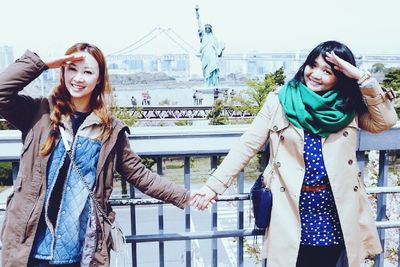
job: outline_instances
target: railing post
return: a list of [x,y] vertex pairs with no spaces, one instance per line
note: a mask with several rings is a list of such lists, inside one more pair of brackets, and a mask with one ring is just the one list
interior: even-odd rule
[[[134,205],[130,205],[130,209],[131,231],[131,235],[136,235],[136,206]],[[131,249],[132,265],[133,267],[137,267],[137,245],[134,241],[131,245]],[[130,184],[130,199],[135,198],[135,187]]]
[[[165,205],[162,204],[158,205],[158,218],[159,234],[163,234],[164,230],[164,212],[163,208],[164,206]],[[159,265],[160,267],[164,267],[165,258],[164,256],[165,252],[164,243],[165,242],[161,241],[159,243]],[[162,169],[162,159],[163,158],[159,157],[156,159],[157,167],[157,172],[160,176],[161,175],[163,174]]]
[[400,235],[399,233],[398,245],[399,243],[398,248],[397,254],[398,256],[398,265],[397,266],[399,267],[400,265]]
[[[217,239],[215,238],[213,238],[211,242],[212,242],[212,262],[211,266],[216,267],[218,266],[218,259],[217,244],[218,246]],[[212,206],[211,229],[212,231],[216,231],[217,229],[217,203]],[[217,167],[218,163],[218,156],[212,156],[211,161],[211,169],[213,169]]]
[[19,161],[17,162],[13,161],[12,164],[12,175],[13,183],[15,186],[15,182],[18,174],[20,163],[19,165]]
[[[379,153],[379,164],[378,183],[378,187],[387,186],[388,168],[388,152],[385,150],[380,150]],[[378,194],[377,199],[377,221],[381,221],[385,220],[386,216],[386,201],[387,199],[386,194]],[[385,236],[385,229],[378,229],[378,233],[383,250],[383,252],[375,257],[375,266],[378,267],[384,266]]]
[[[244,258],[244,237],[238,237],[237,248],[237,266],[242,267],[243,267],[244,263],[243,264]],[[237,228],[238,230],[242,230],[244,227],[244,213],[243,215],[244,210],[244,206],[243,201],[238,201],[237,214],[237,219],[238,223]],[[238,192],[239,194],[244,193],[244,171],[241,171],[238,178]]]
[[357,161],[361,174],[361,176],[364,183],[366,177],[364,176],[365,162],[365,151],[357,151],[356,154]]
[[[187,190],[190,190],[190,157],[185,157],[184,160],[184,185]],[[186,264],[187,267],[191,267],[191,240],[186,240],[185,243]],[[185,210],[185,229],[186,233],[191,231],[190,222],[190,207],[186,207]]]

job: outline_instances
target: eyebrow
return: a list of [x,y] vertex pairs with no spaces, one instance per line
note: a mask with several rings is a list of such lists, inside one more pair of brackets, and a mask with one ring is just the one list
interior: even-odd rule
[[[328,69],[333,71],[333,68],[327,63],[325,59],[323,59],[324,63],[323,66],[320,67],[324,67],[328,68]],[[315,59],[314,62],[314,64],[320,66],[320,65],[317,61],[317,59]]]
[[[70,62],[66,64],[69,66],[73,66],[77,67],[77,66],[74,62]],[[92,70],[95,69],[89,66],[84,66],[85,69],[89,69]]]

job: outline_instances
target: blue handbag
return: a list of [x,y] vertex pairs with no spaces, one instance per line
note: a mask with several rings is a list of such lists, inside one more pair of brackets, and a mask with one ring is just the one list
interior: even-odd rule
[[[264,177],[262,173],[256,180],[250,191],[250,196],[253,207],[253,211],[255,222],[256,228],[264,229],[268,227],[270,222],[272,209],[273,201],[272,193],[270,189],[271,180],[274,175],[276,164],[275,160],[280,144],[281,137],[282,131],[278,135],[278,141],[275,156],[271,150],[272,159],[270,163],[272,166],[271,170],[268,175],[269,179],[268,183],[264,183]],[[270,129],[274,121],[279,107],[277,104],[273,117],[270,122]],[[264,185],[267,184],[267,186]]]
[[256,180],[250,191],[251,200],[253,205],[253,210],[255,221],[255,225],[259,228],[265,228],[269,226],[271,216],[271,212],[273,203],[272,193],[270,189],[264,186],[263,181],[264,177],[261,174]]

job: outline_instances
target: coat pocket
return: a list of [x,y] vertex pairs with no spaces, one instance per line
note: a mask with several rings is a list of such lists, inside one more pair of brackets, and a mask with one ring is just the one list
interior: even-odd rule
[[[25,242],[26,238],[32,235],[34,225],[30,224],[30,222],[32,219],[33,214],[37,205],[39,198],[39,194],[37,194],[31,202],[27,205],[26,206],[24,215],[26,219],[25,219],[21,229],[23,229],[23,234],[20,241],[23,243]],[[41,191],[41,187],[40,186],[39,192]]]
[[15,230],[14,232],[16,237],[16,241],[23,244],[28,234],[28,228],[33,228],[29,224],[38,202],[41,189],[42,189],[42,185],[39,186],[39,188],[33,187],[31,183],[27,183],[26,176],[21,175],[17,177],[17,186],[15,190],[15,199],[13,207],[15,210],[15,215],[17,219],[14,226],[12,226]]

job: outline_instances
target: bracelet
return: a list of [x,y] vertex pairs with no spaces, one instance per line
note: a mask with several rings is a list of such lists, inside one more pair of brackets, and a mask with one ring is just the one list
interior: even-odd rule
[[358,81],[357,80],[358,85],[360,85],[366,81],[367,79],[371,78],[372,75],[371,74],[369,71],[364,71],[363,75],[362,75]]

